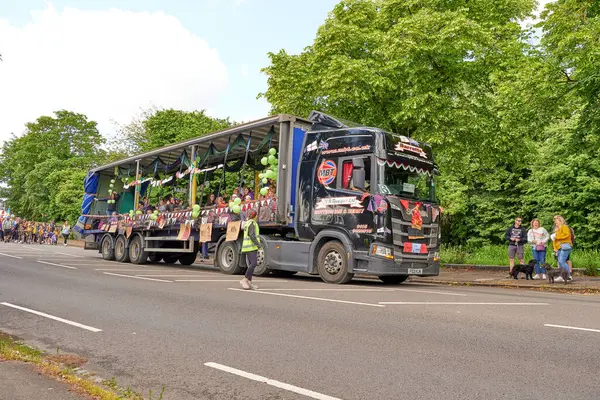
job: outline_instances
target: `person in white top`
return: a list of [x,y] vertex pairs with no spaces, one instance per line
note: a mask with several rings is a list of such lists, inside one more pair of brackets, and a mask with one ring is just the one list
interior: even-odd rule
[[546,274],[546,270],[541,265],[545,263],[546,257],[546,246],[549,239],[549,234],[546,229],[542,227],[539,219],[536,218],[531,221],[531,228],[527,234],[528,241],[532,246],[533,255],[536,262],[535,270],[536,274],[532,279],[547,279]]

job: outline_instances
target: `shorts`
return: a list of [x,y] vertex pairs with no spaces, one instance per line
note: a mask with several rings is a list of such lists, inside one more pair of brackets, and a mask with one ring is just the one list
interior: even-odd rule
[[516,253],[517,257],[517,258],[522,259],[524,258],[524,245],[519,245],[517,246],[513,245],[509,245],[508,248],[508,255],[509,259],[514,259]]

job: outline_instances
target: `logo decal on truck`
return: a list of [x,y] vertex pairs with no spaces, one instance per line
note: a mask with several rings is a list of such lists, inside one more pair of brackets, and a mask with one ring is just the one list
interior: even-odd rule
[[317,173],[317,178],[319,182],[323,185],[327,186],[334,182],[337,174],[337,167],[334,161],[330,160],[324,160],[318,168]]

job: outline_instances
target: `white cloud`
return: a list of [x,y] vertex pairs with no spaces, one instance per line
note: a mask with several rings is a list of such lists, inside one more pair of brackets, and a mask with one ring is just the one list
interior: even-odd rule
[[0,18],[0,52],[4,60],[0,63],[0,140],[8,139],[10,133],[22,133],[25,123],[60,109],[67,109],[87,114],[89,118],[97,121],[103,134],[113,130],[111,119],[125,124],[143,107],[152,105],[185,109],[200,109],[216,107],[219,95],[228,87],[227,69],[215,49],[211,49],[206,41],[194,35],[182,26],[177,18],[161,13],[137,13],[115,9],[104,11],[86,11],[70,8],[58,11],[49,4],[45,10],[32,12],[30,21],[25,26],[13,26],[8,20]]

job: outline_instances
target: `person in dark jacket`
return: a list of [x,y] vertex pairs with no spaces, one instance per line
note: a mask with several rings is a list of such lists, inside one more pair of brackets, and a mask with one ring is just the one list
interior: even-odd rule
[[505,234],[505,238],[508,242],[509,272],[509,277],[512,277],[514,265],[515,254],[523,266],[524,264],[524,245],[527,244],[527,230],[522,225],[522,217],[517,217],[512,226],[508,228]]

